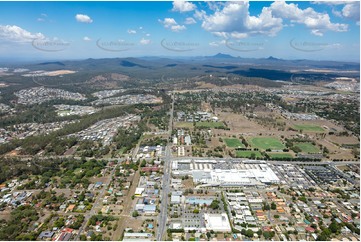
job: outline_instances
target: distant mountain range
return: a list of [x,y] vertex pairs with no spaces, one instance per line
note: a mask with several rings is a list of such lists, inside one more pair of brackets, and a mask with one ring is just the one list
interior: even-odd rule
[[164,75],[169,77],[174,76],[192,76],[208,74],[221,75],[235,74],[252,77],[260,77],[272,80],[289,80],[290,76],[295,74],[310,75],[314,78],[322,77],[326,76],[330,77],[345,76],[359,77],[359,63],[334,61],[296,60],[290,60],[280,59],[272,56],[265,58],[249,58],[235,57],[227,54],[219,53],[212,56],[180,57],[168,58],[164,57],[112,58],[93,59],[60,61],[52,61],[21,65],[16,66],[33,70],[73,70],[79,72],[97,73],[112,72],[120,73],[131,76],[144,78],[144,76],[151,78],[158,77]]

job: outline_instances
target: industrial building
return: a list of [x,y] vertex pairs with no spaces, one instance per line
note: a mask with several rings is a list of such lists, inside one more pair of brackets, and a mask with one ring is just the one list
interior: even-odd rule
[[278,184],[280,181],[278,177],[266,162],[262,161],[246,161],[238,160],[226,161],[222,160],[218,161],[214,160],[201,160],[185,159],[183,160],[173,160],[172,167],[173,175],[178,176],[191,175],[194,182],[202,186],[215,186],[228,187],[251,186],[263,186],[269,184]]

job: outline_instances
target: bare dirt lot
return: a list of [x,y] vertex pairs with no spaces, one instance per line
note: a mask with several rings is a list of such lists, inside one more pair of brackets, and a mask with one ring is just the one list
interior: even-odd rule
[[193,188],[194,188],[193,180],[192,178],[188,178],[190,179],[182,180],[182,184],[184,185],[184,189]]
[[351,150],[347,149],[340,148],[340,147],[326,140],[319,140],[316,142],[326,147],[329,151],[330,160],[331,159],[354,159],[354,157],[351,153]]
[[241,114],[237,114],[229,112],[222,112],[218,110],[217,110],[216,114],[217,116],[221,121],[225,121],[228,126],[230,129],[229,131],[223,130],[215,130],[214,133],[216,134],[220,133],[224,134],[232,134],[230,135],[252,132],[256,131],[259,132],[266,131],[266,129],[260,125],[254,122],[249,120],[244,116]]
[[353,136],[340,136],[330,135],[326,137],[327,140],[333,143],[335,143],[339,145],[346,144],[359,144],[359,142],[357,138]]

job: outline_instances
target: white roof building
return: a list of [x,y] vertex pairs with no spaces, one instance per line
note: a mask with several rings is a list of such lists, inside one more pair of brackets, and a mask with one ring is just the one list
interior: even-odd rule
[[171,198],[171,204],[180,204],[181,200],[181,197],[178,195],[172,195]]
[[218,214],[206,214],[208,213],[204,214],[204,217],[206,228],[208,231],[212,230],[216,232],[231,232],[231,228],[228,217],[226,213]]
[[141,196],[145,189],[146,188],[143,188],[137,187],[135,193],[136,196]]

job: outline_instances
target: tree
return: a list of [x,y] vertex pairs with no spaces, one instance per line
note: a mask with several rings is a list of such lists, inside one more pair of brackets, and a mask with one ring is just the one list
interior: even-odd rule
[[340,226],[338,225],[336,221],[334,221],[329,225],[328,229],[333,233],[337,233],[340,229]]
[[132,216],[135,217],[139,216],[139,215],[138,211],[133,211]]
[[219,202],[216,198],[215,201],[214,199],[210,205],[211,208],[214,209],[214,210],[219,208]]
[[193,213],[198,214],[199,213],[199,209],[195,209],[194,208]]
[[276,210],[276,206],[277,207],[275,203],[273,201],[271,204],[271,208],[272,210]]
[[270,210],[270,205],[268,203],[264,202],[263,203],[263,210]]
[[82,234],[80,236],[80,240],[82,241],[86,241],[87,239],[86,235]]
[[272,232],[266,231],[265,232],[264,230],[263,235],[265,238],[266,239],[270,239],[274,237],[275,233],[276,232],[270,231]]
[[245,235],[250,238],[252,238],[254,234],[254,232],[250,229],[247,230]]

